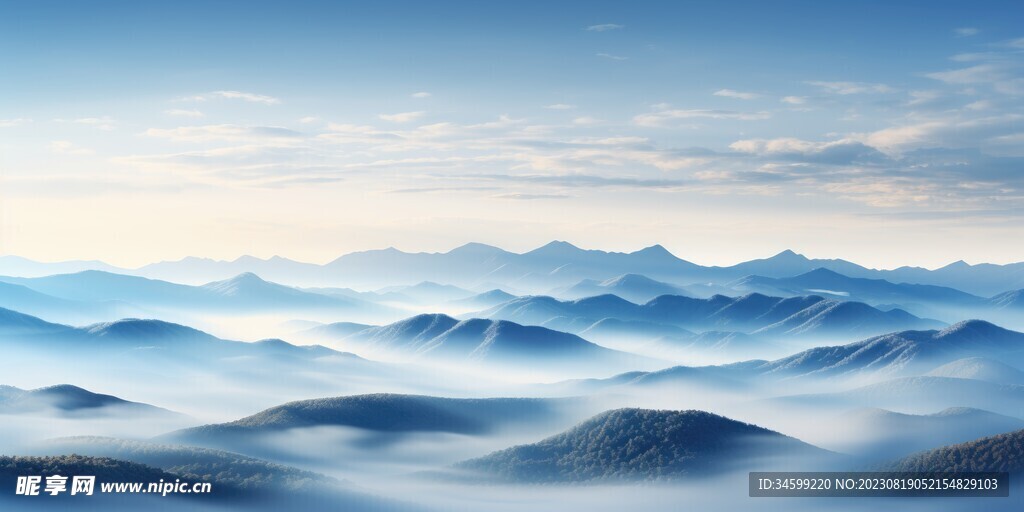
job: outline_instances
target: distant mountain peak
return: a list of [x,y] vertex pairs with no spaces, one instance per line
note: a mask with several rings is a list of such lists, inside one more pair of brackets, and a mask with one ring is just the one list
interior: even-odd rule
[[801,277],[821,277],[825,276],[830,277],[849,278],[848,277],[833,270],[823,267],[818,267],[802,275]]
[[400,321],[395,323],[409,323],[426,320],[447,320],[455,323],[459,322],[455,318],[443,313],[422,313],[424,314],[419,314]]
[[628,273],[610,279],[601,283],[603,285],[608,286],[632,284],[661,284],[654,280],[644,275],[633,273]]
[[230,280],[239,281],[265,281],[256,274],[252,272],[244,272],[237,275]]
[[229,295],[237,294],[239,290],[243,288],[263,286],[271,284],[252,272],[243,272],[229,279],[207,283],[203,288]]
[[947,269],[966,269],[972,266],[961,259],[947,265],[941,268],[940,270]]
[[568,242],[555,240],[525,254],[538,255],[561,255],[574,253],[583,251],[580,248]]
[[677,257],[660,244],[654,244],[656,245],[649,246],[634,252],[633,255],[641,255],[651,257],[665,257],[673,259],[677,259]]
[[790,249],[786,249],[775,255],[769,259],[789,259],[796,260],[807,261],[807,258],[801,254],[797,253]]
[[470,242],[451,250],[446,254],[458,254],[462,253],[469,254],[479,254],[500,253],[505,252],[504,250],[494,246],[476,242]]

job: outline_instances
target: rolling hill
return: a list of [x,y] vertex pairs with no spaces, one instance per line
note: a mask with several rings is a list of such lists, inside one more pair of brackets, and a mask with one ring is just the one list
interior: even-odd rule
[[[50,440],[36,449],[51,458],[56,454],[75,453],[91,458],[100,457],[130,462],[171,474],[165,481],[212,482],[213,495],[182,495],[187,498],[214,506],[273,511],[294,508],[297,493],[302,496],[302,504],[305,510],[346,510],[371,512],[422,510],[420,507],[374,496],[347,483],[321,474],[224,451],[201,448],[101,437],[73,437]],[[116,481],[141,481],[126,474]],[[138,506],[128,510],[139,510]]]
[[807,350],[785,358],[765,363],[757,367],[758,372],[777,375],[815,377],[850,375],[862,372],[878,372],[896,375],[907,375],[924,373],[940,365],[968,357],[1000,358],[1007,361],[1024,362],[1024,334],[1004,329],[990,323],[978,320],[972,320],[959,323],[942,330],[904,331],[878,336],[842,346],[820,347]]
[[911,455],[887,465],[884,469],[892,471],[921,472],[1008,472],[1017,476],[1024,471],[1024,429],[987,437],[967,442],[942,447]]
[[274,407],[235,421],[186,429],[163,435],[161,439],[192,444],[207,445],[214,443],[236,442],[262,434],[293,429],[323,427],[349,427],[382,434],[400,434],[414,432],[440,432],[465,435],[479,435],[492,433],[496,431],[550,424],[578,404],[568,399],[492,398],[482,399],[464,399],[411,395],[385,394],[372,394],[297,401]]
[[477,310],[490,308],[509,301],[515,299],[515,295],[506,292],[500,289],[494,289],[469,297],[450,301],[448,304],[456,307]]
[[460,463],[455,468],[485,478],[524,483],[593,482],[698,478],[725,471],[747,471],[779,458],[821,457],[824,451],[772,431],[701,411],[663,411],[636,409],[618,409],[601,414],[565,432],[532,444],[514,447]]
[[652,362],[598,346],[575,335],[535,326],[524,326],[509,321],[478,319],[459,320],[443,314],[423,314],[384,326],[368,328],[349,335],[337,341],[347,347],[387,351],[408,356],[503,364],[572,367],[598,367],[606,364],[647,363]]
[[0,414],[48,413],[52,412],[79,417],[89,415],[116,416],[168,416],[177,414],[164,409],[146,404],[124,400],[114,396],[94,393],[76,386],[63,384],[28,390],[21,389],[10,386],[0,386]]
[[196,362],[210,362],[222,358],[257,357],[282,362],[290,360],[309,360],[325,357],[338,357],[357,361],[357,356],[335,351],[319,345],[295,345],[279,340],[262,340],[254,343],[224,340],[187,326],[158,320],[142,319],[125,319],[79,327],[50,323],[31,316],[0,308],[0,340],[10,348],[67,356],[101,358],[117,354],[134,354],[141,357],[171,358]]
[[38,317],[50,318],[60,322],[73,323],[84,323],[119,318],[138,311],[137,309],[123,302],[111,301],[90,302],[64,299],[41,293],[19,284],[0,282],[0,308],[14,309]]
[[1015,310],[1019,310],[1024,309],[1024,289],[1019,289],[1006,292],[997,295],[989,299],[989,303],[993,306],[1000,309]]
[[971,357],[950,362],[934,369],[924,375],[928,376],[973,379],[1003,384],[1009,384],[1024,385],[1024,372],[999,361],[982,357]]

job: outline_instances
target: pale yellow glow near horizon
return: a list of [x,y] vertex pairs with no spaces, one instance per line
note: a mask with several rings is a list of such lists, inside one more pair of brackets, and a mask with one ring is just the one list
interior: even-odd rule
[[959,259],[971,262],[1009,263],[1023,259],[1024,245],[1013,223],[977,225],[955,219],[925,223],[826,212],[811,214],[776,211],[770,215],[735,207],[687,193],[583,191],[568,199],[513,200],[496,198],[494,193],[440,192],[405,194],[383,192],[379,185],[342,183],[279,189],[200,189],[186,193],[116,192],[58,198],[2,196],[0,252],[42,261],[94,259],[129,268],[191,256],[230,260],[246,254],[264,258],[276,255],[321,264],[348,252],[393,247],[410,252],[443,252],[468,242],[488,243],[514,252],[525,252],[553,240],[566,240],[583,248],[629,252],[660,243],[678,257],[704,265],[728,265],[792,249],[809,257],[842,258],[873,268],[892,268],[903,265],[938,267]]

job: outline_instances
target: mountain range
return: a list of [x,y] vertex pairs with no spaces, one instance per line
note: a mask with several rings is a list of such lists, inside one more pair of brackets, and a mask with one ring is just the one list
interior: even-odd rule
[[200,286],[193,286],[146,278],[99,271],[84,271],[73,274],[63,274],[32,278],[0,277],[0,283],[8,283],[0,287],[0,299],[16,292],[25,295],[25,289],[44,295],[35,300],[40,301],[49,297],[48,301],[39,305],[36,310],[47,311],[57,308],[68,308],[71,301],[87,306],[112,302],[148,308],[171,308],[185,310],[232,312],[244,312],[302,310],[331,310],[340,312],[364,309],[384,309],[379,306],[353,298],[330,296],[305,291],[266,281],[251,273],[243,273],[226,280],[213,282]]
[[[906,331],[890,333],[843,345],[815,347],[775,360],[750,360],[721,365],[699,366],[677,366],[650,372],[628,372],[608,378],[562,382],[558,387],[584,393],[619,386],[634,387],[661,384],[699,383],[713,389],[731,389],[737,386],[789,381],[793,379],[829,379],[832,383],[863,377],[891,379],[843,392],[799,395],[783,399],[795,403],[846,405],[903,408],[917,399],[914,408],[934,410],[969,405],[1000,411],[1023,418],[1024,413],[1016,408],[1024,398],[1018,391],[1024,388],[1004,381],[1015,378],[1015,369],[1007,364],[1024,365],[1024,333],[1007,330],[980,320],[963,321],[942,330]],[[988,363],[977,371],[973,369],[979,359],[996,359],[1004,362],[998,367]],[[975,393],[989,393],[993,396],[979,403]],[[1000,400],[1011,409],[1000,409]],[[977,380],[988,375],[992,380]]]
[[326,357],[357,359],[355,355],[338,352],[322,346],[298,346],[276,339],[247,342],[224,340],[190,327],[158,320],[140,319],[125,319],[79,327],[51,323],[32,316],[0,308],[0,339],[9,348],[93,357],[115,354],[135,353],[139,355],[156,354],[166,357],[186,359],[194,362],[233,357],[265,357],[279,362],[291,359],[309,360]]
[[754,293],[735,298],[718,295],[705,299],[670,295],[660,296],[642,305],[633,303],[613,295],[605,295],[570,301],[562,301],[546,296],[521,297],[472,315],[547,327],[577,333],[604,329],[601,324],[613,321],[620,335],[631,329],[633,336],[650,339],[651,335],[685,337],[685,333],[671,332],[671,326],[693,331],[722,331],[755,334],[764,338],[783,337],[790,339],[805,337],[820,339],[849,339],[905,329],[938,327],[944,325],[939,322],[920,318],[898,309],[883,311],[862,303],[830,300],[817,295],[783,298]]
[[678,258],[658,244],[629,254],[581,249],[566,242],[557,241],[521,254],[478,243],[470,243],[443,253],[408,253],[392,248],[347,254],[323,265],[298,262],[277,256],[267,259],[244,256],[232,261],[220,261],[198,258],[156,263],[135,269],[120,269],[98,262],[37,263],[12,256],[0,257],[0,273],[28,277],[88,270],[102,270],[193,284],[227,279],[241,273],[252,272],[271,280],[304,286],[346,286],[370,289],[428,281],[452,284],[466,288],[501,287],[546,292],[557,286],[570,287],[586,279],[602,282],[629,274],[637,274],[677,286],[695,283],[725,283],[753,275],[769,278],[787,278],[822,268],[854,278],[883,279],[891,282],[943,286],[986,297],[1024,288],[1024,263],[969,265],[962,260],[934,270],[915,267],[902,267],[890,270],[871,269],[840,259],[812,259],[788,250],[769,258],[753,260],[726,267],[703,266]]

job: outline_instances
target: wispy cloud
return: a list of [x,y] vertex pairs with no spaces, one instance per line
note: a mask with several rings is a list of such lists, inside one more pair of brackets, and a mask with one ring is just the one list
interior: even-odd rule
[[562,199],[567,199],[572,196],[565,194],[547,194],[525,193],[510,193],[506,194],[502,194],[491,196],[498,199],[525,200],[539,200]]
[[605,122],[601,119],[589,116],[580,116],[572,120],[573,124],[580,126],[591,126],[601,124]]
[[33,122],[31,119],[21,118],[14,118],[12,119],[0,119],[0,128],[7,128],[19,126],[25,124]]
[[990,83],[1004,78],[1006,73],[1004,67],[990,63],[985,63],[963,68],[931,73],[924,75],[930,78],[951,84],[957,84],[961,85],[966,84]]
[[95,153],[95,151],[91,149],[81,147],[69,141],[63,140],[59,140],[50,142],[50,148],[53,153],[59,154],[63,154],[80,156],[91,155]]
[[281,103],[279,99],[271,96],[232,90],[221,90],[183,98],[186,101],[197,101],[201,102],[216,99],[225,99],[240,100],[253,103],[258,103],[268,105],[275,105]]
[[202,142],[219,141],[233,141],[280,140],[284,141],[297,139],[301,138],[301,133],[282,127],[248,126],[225,124],[218,125],[188,126],[167,129],[151,128],[144,132],[146,136],[169,139],[176,141]]
[[607,53],[597,53],[596,56],[604,59],[616,61],[624,61],[629,59],[627,57],[615,55]]
[[164,111],[164,114],[175,117],[198,118],[204,117],[203,112],[195,109],[187,110],[189,109],[170,109]]
[[114,129],[116,122],[114,119],[108,116],[101,117],[87,117],[71,119],[56,119],[53,121],[60,123],[70,123],[90,126],[103,131],[109,131]]
[[557,103],[555,104],[551,104],[544,107],[545,109],[556,110],[568,110],[576,108],[576,106],[571,104]]
[[613,177],[583,174],[561,175],[519,175],[497,174],[460,175],[461,179],[475,179],[495,181],[555,185],[570,188],[592,188],[611,187],[634,188],[669,189],[686,186],[690,182],[683,180],[657,179],[647,179],[631,177]]
[[930,90],[915,90],[908,93],[911,98],[907,103],[908,106],[920,106],[935,102],[943,96],[940,91]]
[[413,111],[411,112],[407,112],[391,114],[379,114],[377,117],[383,120],[396,123],[406,123],[414,121],[423,117],[427,113],[423,111]]
[[698,119],[733,120],[762,120],[767,119],[771,116],[769,112],[762,111],[758,112],[744,112],[725,110],[699,109],[668,109],[634,116],[633,123],[640,126],[653,127],[665,127],[669,121],[677,120]]
[[428,98],[432,96],[431,92],[421,91],[420,92],[416,92],[410,95],[411,97],[419,99]]
[[750,100],[755,99],[760,96],[755,93],[746,92],[742,92],[731,89],[721,89],[713,93],[714,96],[726,97],[745,100]]
[[784,96],[780,101],[787,104],[794,105],[802,105],[807,103],[807,98],[800,96]]
[[963,27],[954,29],[954,34],[959,37],[968,37],[976,35],[979,33],[979,29],[972,27]]
[[884,93],[891,93],[897,90],[885,84],[876,83],[841,81],[809,81],[805,83],[821,88],[825,92],[841,95],[863,94]]
[[623,29],[624,25],[609,23],[605,24],[599,24],[587,26],[585,30],[589,31],[600,32]]

